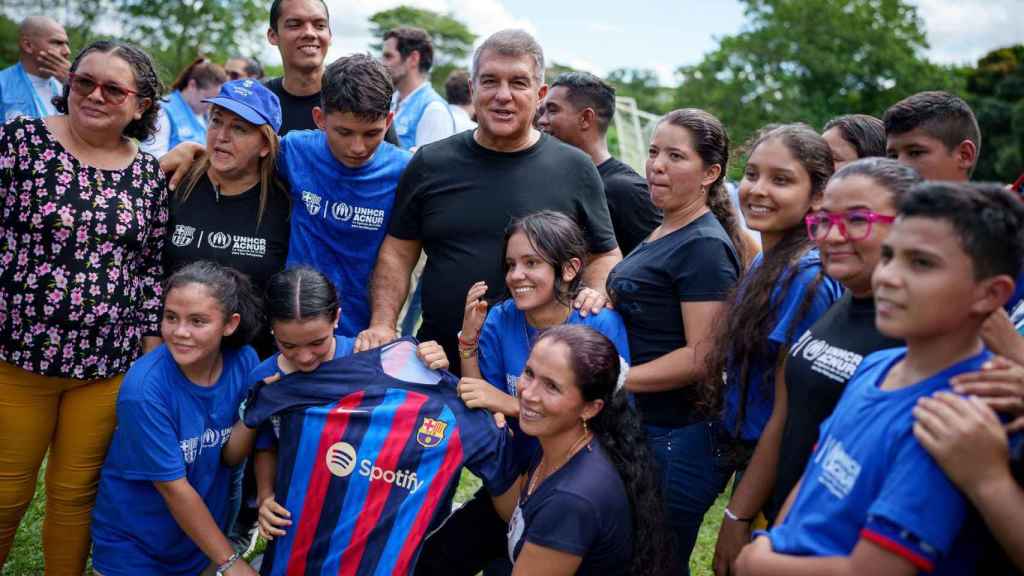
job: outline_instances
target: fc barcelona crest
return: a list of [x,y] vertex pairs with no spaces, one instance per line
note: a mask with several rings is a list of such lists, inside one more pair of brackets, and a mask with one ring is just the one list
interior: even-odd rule
[[447,422],[440,420],[425,417],[417,433],[417,442],[422,446],[426,448],[430,448],[438,446],[444,438]]

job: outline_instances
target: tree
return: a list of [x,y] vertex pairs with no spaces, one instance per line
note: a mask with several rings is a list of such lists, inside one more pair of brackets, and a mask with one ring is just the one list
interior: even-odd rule
[[683,84],[677,92],[676,106],[703,107],[718,116],[727,126],[734,142],[744,140],[766,123],[803,121],[819,129],[830,117],[850,113],[882,114],[889,105],[912,93],[927,89],[957,90],[962,84],[953,70],[928,62],[923,55],[928,46],[917,9],[904,0],[744,0],[747,25],[739,34],[722,38],[717,48],[696,65],[679,69]]
[[19,58],[19,50],[18,45],[19,35],[18,24],[6,16],[0,15],[0,69],[6,68],[16,63]]
[[666,113],[673,108],[673,90],[660,85],[657,74],[654,70],[646,69],[620,68],[609,72],[605,80],[615,87],[617,96],[634,98],[639,109],[658,114]]
[[967,71],[967,98],[975,112],[983,135],[981,153],[974,174],[974,179],[1007,182],[1013,182],[1024,169],[1024,44],[993,50],[980,59],[976,68]]
[[386,32],[396,27],[407,26],[422,28],[430,34],[434,52],[434,61],[431,72],[431,82],[439,93],[444,94],[444,83],[451,70],[465,63],[472,51],[473,44],[477,37],[467,26],[449,14],[442,14],[428,10],[404,6],[375,13],[370,17],[371,33],[377,40],[371,47],[380,52],[383,46],[383,37]]

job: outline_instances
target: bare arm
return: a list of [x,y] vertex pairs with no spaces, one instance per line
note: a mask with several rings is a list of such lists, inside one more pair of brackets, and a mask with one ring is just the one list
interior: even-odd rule
[[583,558],[570,554],[549,548],[536,545],[525,541],[513,569],[513,576],[527,576],[541,574],[548,576],[570,576],[575,574]]
[[233,467],[242,463],[249,454],[251,454],[257,431],[258,430],[246,427],[244,423],[241,419],[233,425],[230,438],[228,442],[222,450],[221,460],[224,465],[229,467]]
[[257,487],[257,502],[260,503],[268,497],[274,497],[275,491],[277,456],[276,451],[272,450],[256,450],[254,457],[254,471]]
[[[783,431],[787,415],[787,390],[785,384],[784,373],[785,361],[775,370],[775,395],[772,413],[758,442],[750,462],[728,505],[728,510],[740,518],[754,518],[759,514],[774,488]],[[715,551],[714,565],[716,574],[721,575],[729,574],[729,570],[741,550],[750,540],[751,522],[733,520],[726,516],[721,525]]]
[[355,351],[361,351],[385,344],[398,336],[396,328],[399,313],[409,291],[410,276],[420,255],[421,242],[413,240],[402,240],[390,235],[386,235],[379,251],[371,282],[371,298],[372,314],[369,328],[358,334],[355,345]]
[[666,391],[686,386],[698,381],[704,376],[706,370],[705,361],[713,342],[711,338],[713,323],[722,310],[723,303],[719,301],[685,302],[680,305],[687,345],[646,363],[632,366],[628,373],[626,385],[628,390],[640,393]]
[[[227,561],[234,553],[231,543],[220,530],[202,499],[189,482],[184,477],[168,482],[154,482],[156,489],[164,499],[173,517],[180,527],[214,564],[220,565]],[[230,573],[234,574],[257,574],[242,561],[238,560]]]
[[583,273],[582,283],[587,286],[603,294],[606,294],[606,283],[607,277],[612,268],[622,259],[621,251],[617,247],[609,251],[590,255],[587,264],[584,268]]
[[192,167],[198,157],[205,153],[205,146],[192,142],[183,142],[172,149],[166,154],[160,158],[160,168],[165,174],[170,176],[168,182],[169,189],[173,191]]
[[836,576],[860,576],[867,574],[874,576],[912,576],[918,573],[918,569],[908,560],[864,539],[860,539],[849,556],[816,557],[783,555],[772,551],[770,540],[762,535],[744,549],[736,563],[736,573],[740,576],[819,576],[823,575]]

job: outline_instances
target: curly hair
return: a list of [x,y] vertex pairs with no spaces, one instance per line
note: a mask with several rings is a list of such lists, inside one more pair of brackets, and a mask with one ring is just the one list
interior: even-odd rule
[[[91,53],[112,54],[125,61],[132,69],[135,81],[136,97],[140,99],[150,99],[150,104],[143,112],[141,118],[132,121],[123,129],[123,135],[142,142],[150,138],[156,131],[160,106],[159,102],[163,95],[164,88],[157,74],[152,60],[146,52],[132,45],[118,41],[108,40],[101,40],[92,43],[80,51],[71,64],[70,72],[75,73],[84,57]],[[70,82],[65,84],[61,95],[54,98],[53,103],[57,111],[62,114],[67,114],[69,109]]]
[[[772,298],[776,291],[780,294],[788,294],[799,271],[797,263],[815,245],[808,239],[802,219],[788,229],[776,245],[765,251],[760,266],[751,270],[730,295],[725,308],[729,312],[726,320],[719,323],[714,345],[707,359],[709,377],[702,382],[702,406],[712,412],[720,411],[726,386],[740,386],[740,398],[748,397],[749,383],[748,373],[753,360],[771,354],[768,336],[776,322],[780,298]],[[758,134],[749,148],[751,154],[762,144],[771,140],[783,144],[811,178],[808,194],[811,199],[820,198],[834,170],[831,150],[821,136],[804,123],[767,127]],[[824,274],[821,270],[805,290],[802,301],[785,337],[787,342],[792,340],[795,330],[809,310]],[[724,382],[723,375],[728,365],[739,366],[738,379]],[[737,426],[741,426],[745,416],[747,402],[741,401]]]
[[[509,265],[506,256],[510,239],[515,233],[522,232],[539,257],[554,269],[554,298],[561,304],[568,306],[580,290],[583,269],[585,265],[588,253],[586,243],[581,230],[574,220],[562,213],[548,210],[544,210],[513,219],[505,230],[503,248],[501,255],[503,273],[508,274]],[[562,271],[574,258],[580,260],[580,267],[573,279],[567,283],[562,279]],[[506,299],[511,296],[507,285],[504,296]]]
[[620,370],[619,355],[613,343],[606,337],[590,327],[579,325],[560,325],[544,331],[538,340],[549,340],[565,344],[569,348],[575,381],[586,403],[601,399],[604,407],[587,423],[608,456],[623,482],[631,507],[633,526],[631,576],[658,576],[668,573],[672,565],[672,553],[668,532],[665,526],[661,492],[658,484],[654,461],[649,451],[636,413],[628,402],[626,392],[617,386]]

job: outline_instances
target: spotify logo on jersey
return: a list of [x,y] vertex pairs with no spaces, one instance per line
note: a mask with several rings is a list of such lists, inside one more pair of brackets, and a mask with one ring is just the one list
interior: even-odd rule
[[348,442],[339,442],[334,444],[327,450],[326,457],[326,466],[333,475],[340,477],[346,477],[352,473],[355,468],[356,460],[356,451]]

